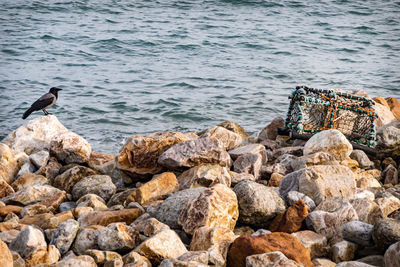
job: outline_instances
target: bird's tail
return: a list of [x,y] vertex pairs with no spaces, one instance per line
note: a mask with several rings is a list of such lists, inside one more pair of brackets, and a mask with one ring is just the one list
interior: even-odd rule
[[22,117],[22,119],[26,119],[33,111],[35,111],[32,107],[30,108],[26,111],[25,112]]

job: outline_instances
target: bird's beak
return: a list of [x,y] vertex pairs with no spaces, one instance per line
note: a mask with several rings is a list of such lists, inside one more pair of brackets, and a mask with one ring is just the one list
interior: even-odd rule
[[57,88],[58,91],[61,91],[63,89]]

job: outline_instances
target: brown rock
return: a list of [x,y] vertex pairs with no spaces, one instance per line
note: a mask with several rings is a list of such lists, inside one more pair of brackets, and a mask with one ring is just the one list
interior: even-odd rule
[[78,208],[81,207],[90,207],[94,209],[92,210],[104,210],[108,209],[103,199],[97,195],[93,194],[87,194],[83,196],[76,202]]
[[18,206],[11,205],[7,205],[7,206],[0,207],[0,216],[4,217],[8,215],[10,213],[20,214],[20,213],[22,209],[22,207]]
[[228,152],[232,158],[232,159],[236,160],[239,157],[246,154],[260,154],[262,157],[262,163],[264,164],[266,163],[268,159],[267,156],[267,152],[264,146],[260,144],[247,144],[249,145],[244,145],[228,151]]
[[364,198],[360,199],[355,199],[350,202],[357,213],[359,220],[362,222],[374,225],[377,221],[384,218],[384,216],[380,208],[374,201]]
[[59,173],[62,166],[57,160],[55,157],[51,157],[48,162],[46,166],[42,166],[36,173],[36,174],[41,175],[47,178],[52,183],[54,179]]
[[283,174],[275,173],[276,172],[272,173],[270,180],[268,182],[268,186],[273,187],[279,187],[279,184],[282,179],[285,176],[281,175]]
[[1,240],[0,241],[0,266],[5,267],[13,267],[13,257],[9,249],[5,243]]
[[390,107],[385,98],[379,96],[372,99],[375,101],[375,102],[380,104],[390,109]]
[[266,234],[258,236],[241,236],[234,241],[228,252],[227,266],[234,267],[244,267],[246,263],[246,257],[255,254],[261,254],[276,251],[281,251],[286,257],[299,263],[301,263],[308,267],[312,267],[311,259],[309,251],[294,237],[291,234],[276,232],[271,234]]
[[145,257],[134,251],[131,251],[131,252],[123,256],[122,260],[125,265],[132,264],[137,264],[137,267],[150,267],[152,266],[149,260]]
[[213,164],[205,164],[196,166],[184,172],[178,177],[179,187],[180,190],[186,189],[199,186],[210,187],[214,185],[219,183],[224,184],[229,187],[231,183],[231,178],[229,173],[226,167],[223,167],[219,165]]
[[76,236],[73,246],[73,250],[76,254],[81,255],[85,253],[88,249],[99,249],[98,242],[98,235],[99,237],[100,230],[106,228],[103,226],[98,225],[94,225],[92,226],[87,227],[83,228],[80,228]]
[[48,179],[45,177],[44,176],[31,173],[25,173],[21,175],[11,184],[11,185],[14,190],[17,191],[18,191],[29,186],[36,185],[41,185],[48,184]]
[[395,185],[399,183],[399,177],[398,170],[391,164],[387,166],[383,172],[384,182],[384,184],[390,184]]
[[400,266],[400,242],[399,242],[392,244],[387,250],[385,253],[384,258],[385,266],[388,267],[396,267]]
[[271,123],[266,126],[258,135],[257,141],[260,142],[266,140],[266,139],[275,140],[278,134],[278,128],[283,128],[285,125],[283,118],[279,117],[277,117],[273,119]]
[[9,195],[13,194],[14,192],[13,188],[6,182],[0,178],[0,199]]
[[176,132],[157,132],[159,133],[154,133],[144,136],[132,136],[126,141],[117,158],[117,164],[118,168],[133,174],[145,175],[146,174],[156,174],[163,170],[162,166],[157,163],[159,156],[170,147],[176,144],[193,139],[193,136]]
[[389,97],[385,99],[387,103],[390,108],[390,109],[397,120],[400,120],[400,103],[397,99],[392,97]]
[[259,179],[261,171],[262,163],[262,155],[260,154],[254,154],[248,153],[250,154],[245,154],[240,156],[234,161],[233,166],[235,172],[240,173],[245,173],[252,174],[255,178],[257,180]]
[[79,182],[82,178],[93,175],[97,175],[95,171],[89,168],[81,166],[76,166],[74,167],[69,169],[64,172],[56,177],[55,176],[54,182],[54,186],[67,192],[71,192],[72,189],[75,184]]
[[45,246],[39,247],[28,255],[25,260],[25,263],[26,267],[37,266],[35,265],[44,264],[52,264],[56,262],[60,259],[60,253],[56,247],[52,245],[48,245],[50,246]]
[[18,203],[24,205],[28,205],[37,202],[41,201],[46,198],[59,192],[60,192],[60,190],[56,188],[49,185],[33,185],[35,186],[30,186],[25,188],[10,195],[1,200],[5,203]]
[[80,255],[82,256],[73,257],[75,256],[68,257],[64,257],[62,261],[60,261],[55,264],[51,265],[51,267],[70,267],[74,266],[85,267],[97,267],[97,265],[92,257],[91,257],[87,255]]
[[310,212],[310,208],[305,204],[303,200],[299,200],[288,208],[285,212],[278,215],[272,222],[269,227],[269,230],[273,232],[283,232],[290,233],[297,232],[302,227],[302,223]]
[[25,267],[25,262],[23,258],[22,260],[22,258],[18,253],[13,251],[14,252],[11,252],[13,259],[13,267]]
[[178,189],[178,181],[174,173],[170,172],[164,172],[164,173],[154,176],[152,180],[144,184],[138,188],[127,198],[126,205],[131,202],[137,202],[141,204],[149,203],[150,202],[162,198],[162,197],[175,191]]
[[55,156],[59,160],[67,164],[74,163],[82,164],[80,163],[87,163],[91,154],[91,148],[89,143],[82,137],[72,132],[68,131],[55,136],[53,138],[50,143],[50,154]]
[[249,256],[246,259],[246,267],[304,267],[304,265],[296,262],[287,258],[283,253],[279,251],[274,251],[276,252],[271,252],[262,254],[258,254]]
[[336,263],[328,259],[324,258],[319,258],[315,259],[311,262],[313,263],[315,267],[335,267],[336,265]]
[[108,261],[115,260],[113,259],[118,259],[122,260],[122,256],[117,253],[112,251],[104,251],[92,249],[85,251],[85,254],[90,256],[95,260],[96,264],[103,264]]
[[133,209],[116,210],[100,211],[96,211],[88,212],[78,219],[81,227],[85,227],[91,225],[101,225],[106,226],[111,223],[118,222],[124,222],[127,224],[131,223],[142,214],[141,210],[137,208],[131,208]]
[[70,219],[74,219],[73,213],[70,209],[69,211],[67,211],[59,213],[52,217],[45,220],[41,226],[42,229],[54,229],[58,228],[60,224]]
[[212,138],[220,140],[223,144],[224,148],[227,150],[232,149],[239,146],[242,142],[242,137],[238,134],[234,133],[234,132],[222,127],[218,126],[215,126],[207,130],[202,134],[199,136],[202,138]]
[[108,250],[113,251],[123,252],[129,251],[136,247],[140,243],[139,236],[139,232],[134,228],[122,223],[112,223],[105,228],[100,231],[98,237],[98,244],[100,249],[106,251]]
[[120,192],[113,195],[107,203],[107,206],[110,207],[117,205],[123,205],[125,201],[136,189],[137,188],[131,188]]
[[61,203],[65,201],[67,198],[67,193],[64,191],[61,191],[57,192],[53,195],[47,197],[43,199],[38,203],[41,205],[43,205],[47,207],[47,211],[50,212],[55,213],[58,209]]
[[23,163],[18,157],[16,152],[14,151],[4,143],[0,143],[0,176],[3,180],[9,184],[11,184],[17,174]]
[[392,213],[400,209],[400,199],[397,198],[393,196],[386,196],[388,197],[384,197],[376,199],[375,201],[378,205],[384,217],[386,217]]
[[225,121],[217,125],[223,127],[229,130],[234,132],[235,133],[240,135],[243,141],[248,137],[248,135],[244,128],[240,126],[240,125],[235,122],[231,121]]
[[47,222],[47,220],[53,217],[54,215],[50,213],[41,213],[43,214],[39,214],[31,216],[26,216],[20,220],[21,225],[22,224],[31,225],[35,225],[41,228],[42,228],[42,225]]
[[24,207],[21,212],[21,216],[23,217],[28,216],[33,216],[39,214],[46,213],[47,211],[47,207],[43,205],[39,204],[33,204]]
[[291,234],[294,236],[309,250],[312,259],[316,257],[323,257],[328,255],[329,249],[327,242],[327,238],[325,236],[321,235],[309,230],[304,230],[306,231],[301,231]]
[[95,152],[90,153],[90,157],[88,163],[89,167],[97,171],[101,168],[102,165],[108,162],[113,161],[115,160],[116,156],[114,155],[107,154]]
[[391,111],[390,108],[384,105],[377,103],[375,103],[375,109],[377,116],[378,114],[378,119],[376,120],[376,124],[378,128],[397,120],[396,118]]

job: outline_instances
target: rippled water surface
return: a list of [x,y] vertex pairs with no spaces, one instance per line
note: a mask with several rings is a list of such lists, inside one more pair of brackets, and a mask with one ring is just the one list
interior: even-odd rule
[[[57,105],[50,109],[66,127],[85,137],[96,151],[116,153],[125,138],[131,135],[170,130],[187,131],[198,131],[228,119],[238,122],[250,133],[255,133],[264,127],[275,116],[285,116],[288,104],[287,96],[297,84],[318,88],[364,89],[371,96],[393,96],[400,99],[400,1],[394,1],[216,1],[134,1],[130,0],[64,1],[1,0],[0,12],[0,140],[22,124],[21,116],[31,103],[53,86],[62,87]],[[42,112],[35,112],[29,118],[41,116]]]

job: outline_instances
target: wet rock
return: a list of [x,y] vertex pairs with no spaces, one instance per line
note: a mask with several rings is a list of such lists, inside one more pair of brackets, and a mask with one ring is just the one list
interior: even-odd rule
[[98,245],[101,250],[120,251],[120,252],[132,250],[134,248],[139,244],[139,233],[133,228],[122,223],[112,223],[105,228],[100,231],[98,237]]
[[28,267],[35,266],[41,264],[52,264],[57,262],[60,258],[60,253],[56,247],[52,245],[48,246],[39,247],[28,255],[25,260],[25,266]]
[[72,132],[69,131],[53,137],[50,143],[50,154],[55,156],[58,160],[67,164],[73,163],[77,163],[79,164],[88,162],[91,154],[91,147],[89,143],[82,137]]
[[175,232],[171,230],[164,230],[151,237],[147,239],[134,250],[145,257],[150,260],[153,265],[160,264],[162,260],[167,259],[171,259],[176,258],[187,252],[186,248]]
[[400,266],[400,242],[397,242],[393,244],[386,250],[384,257],[384,266],[389,267],[395,267]]
[[268,139],[271,140],[275,140],[278,134],[278,128],[283,128],[285,125],[283,118],[279,117],[277,117],[273,119],[271,123],[267,125],[264,129],[262,129],[258,135],[257,140],[259,142],[261,142]]
[[16,152],[11,149],[6,144],[0,143],[0,176],[3,180],[9,184],[11,184],[24,162],[20,160]]
[[239,215],[237,198],[234,192],[226,186],[221,184],[218,184],[214,186],[206,189],[195,198],[188,202],[182,211],[179,216],[178,222],[183,228],[186,233],[193,234],[195,229],[204,226],[221,226],[233,230]]
[[129,266],[127,265],[131,264],[134,266],[135,263],[137,266],[138,267],[150,267],[152,266],[149,260],[145,257],[134,251],[131,251],[131,252],[123,256],[122,261],[123,259],[124,266]]
[[106,201],[116,192],[116,186],[112,182],[111,177],[104,175],[94,175],[88,176],[83,178],[74,185],[72,191],[72,197],[76,200],[83,196],[87,194],[95,194],[99,196]]
[[81,255],[85,253],[88,249],[99,249],[98,242],[98,237],[100,230],[104,229],[106,227],[96,225],[95,226],[91,226],[84,228],[80,228],[76,236],[75,241],[73,244],[73,250],[76,254]]
[[226,266],[226,258],[229,246],[235,240],[236,236],[231,230],[224,227],[219,227],[211,228],[206,226],[195,229],[193,236],[190,246],[191,251],[208,251],[208,258],[210,263],[216,266]]
[[132,192],[132,194],[127,198],[126,203],[134,202],[138,202],[140,204],[146,204],[152,201],[162,198],[162,197],[175,191],[178,189],[178,181],[174,173],[170,172],[165,172],[154,176],[152,180],[144,184]]
[[155,218],[171,227],[171,228],[176,229],[180,228],[180,225],[178,223],[178,219],[180,214],[187,204],[192,200],[197,198],[200,194],[206,190],[205,188],[191,188],[193,189],[188,189],[180,191],[170,196],[165,200],[153,211],[149,211]]
[[244,224],[252,225],[259,228],[268,226],[270,220],[280,213],[285,212],[285,202],[274,189],[249,180],[246,180],[236,185],[233,189],[237,196],[239,204],[239,221]]
[[213,164],[204,164],[202,165],[196,166],[184,172],[178,177],[179,187],[180,190],[186,189],[199,186],[210,187],[218,183],[224,184],[230,188],[231,182],[231,177],[226,167],[223,167],[219,165]]
[[0,239],[0,265],[3,267],[13,267],[13,257],[9,249],[6,244],[2,241]]
[[100,196],[93,194],[87,194],[78,199],[76,203],[72,202],[75,204],[75,207],[90,207],[97,211],[100,210],[104,210],[108,209],[107,205],[106,205],[104,200]]
[[351,242],[346,241],[342,241],[333,245],[331,249],[332,257],[333,261],[337,263],[345,261],[350,261],[354,259],[357,247],[357,245]]
[[222,142],[225,149],[227,150],[235,148],[239,146],[242,142],[242,137],[238,134],[223,127],[219,126],[214,126],[206,131],[202,134],[199,137],[204,138],[217,139]]
[[394,166],[390,164],[384,169],[383,174],[384,180],[384,184],[390,184],[395,185],[399,183],[399,178],[398,171]]
[[38,202],[46,198],[56,194],[60,192],[60,190],[54,187],[47,185],[34,185],[23,189],[2,199],[3,203],[18,203],[24,205],[28,205],[33,203]]
[[55,177],[53,185],[58,188],[63,190],[70,193],[75,184],[85,177],[93,175],[96,175],[96,172],[89,168],[81,166],[76,166],[74,167],[69,169],[64,172],[56,177]]
[[259,179],[262,165],[262,155],[260,154],[243,154],[236,159],[233,164],[233,168],[235,172],[240,173],[247,173],[252,174],[255,178],[256,180]]
[[341,161],[349,157],[353,149],[352,146],[345,136],[339,131],[334,129],[335,130],[326,130],[318,133],[312,136],[307,142],[304,147],[304,155],[312,154],[318,152],[325,152],[330,154],[335,157],[336,160]]
[[330,154],[326,152],[318,152],[312,154],[306,155],[293,159],[290,163],[291,168],[294,172],[295,171],[312,166],[319,165],[339,165],[339,162]]
[[163,170],[162,166],[157,163],[159,156],[165,151],[173,145],[194,139],[195,137],[177,132],[157,132],[159,133],[154,133],[144,136],[133,136],[128,139],[117,157],[117,164],[118,168],[133,174],[145,175],[146,174],[156,174]]
[[101,225],[106,226],[111,223],[118,222],[124,222],[127,224],[131,223],[142,214],[141,210],[137,208],[131,208],[133,209],[116,210],[96,211],[88,212],[78,219],[81,227],[85,227],[91,225]]
[[312,259],[318,257],[323,257],[328,255],[329,248],[327,243],[327,239],[325,236],[321,235],[309,230],[304,230],[306,231],[301,231],[293,233],[291,234],[294,236],[307,248],[310,253],[310,255]]
[[14,193],[15,192],[13,188],[6,182],[0,178],[0,198],[2,198],[10,195]]
[[309,207],[311,211],[315,209],[316,207],[316,206],[313,200],[304,194],[297,191],[291,191],[287,194],[286,199],[286,200],[289,206],[293,205],[294,204],[298,201],[301,200]]
[[355,199],[351,201],[352,207],[356,210],[359,220],[360,221],[365,223],[374,225],[378,220],[383,218],[384,217],[382,212],[378,205],[373,201],[369,199],[365,198],[358,198],[360,199]]
[[29,157],[29,159],[34,166],[39,169],[40,168],[46,165],[50,157],[49,152],[45,150],[44,150],[31,154]]
[[288,259],[282,252],[278,251],[274,251],[274,252],[253,255],[246,257],[246,267],[303,267],[304,265],[293,260]]
[[370,224],[365,223],[358,221],[352,221],[347,223],[342,226],[342,234],[344,238],[345,239],[359,245],[368,247],[373,245],[373,241],[372,236],[374,226]]
[[338,165],[322,165],[320,166],[313,166],[288,174],[281,180],[279,188],[281,196],[285,197],[291,191],[298,191],[310,197],[315,203],[317,205],[322,201],[326,199],[332,198],[332,196],[341,196],[347,199],[351,199],[356,193],[356,186],[355,177],[352,171],[346,167]]
[[375,223],[373,231],[373,239],[376,246],[382,249],[386,249],[392,244],[400,241],[400,221],[392,219],[384,219]]
[[260,254],[277,251],[281,252],[288,258],[309,267],[314,266],[311,262],[310,253],[296,238],[289,234],[276,232],[277,233],[267,234],[255,237],[251,236],[240,236],[234,241],[228,252],[227,262],[227,266],[235,267],[239,266],[241,267],[246,265],[246,257],[251,255]]
[[385,125],[377,130],[376,139],[377,137],[377,149],[379,150],[379,154],[382,156],[389,156],[393,157],[398,156],[400,155],[400,121],[396,121]]
[[37,248],[43,246],[47,246],[43,233],[39,230],[38,229],[31,226],[28,226],[22,230],[18,235],[10,244],[9,249],[18,252],[22,257],[26,257],[27,256],[33,251]]
[[72,219],[70,219],[60,224],[56,232],[54,237],[51,241],[51,244],[58,248],[61,254],[64,255],[70,248],[76,236],[79,229],[79,223]]
[[272,173],[270,180],[268,182],[268,186],[273,187],[279,187],[279,184],[281,180],[282,180],[284,176],[282,174],[276,173]]
[[82,255],[80,256],[64,258],[62,261],[56,263],[54,267],[68,267],[72,266],[87,267],[97,267],[97,265],[92,257],[91,257],[87,255]]
[[301,229],[303,222],[309,213],[310,209],[304,202],[303,200],[299,200],[291,206],[284,212],[277,215],[269,226],[269,230],[273,232],[282,232],[291,233],[296,232]]
[[193,167],[197,165],[210,163],[211,164],[218,164],[224,167],[230,167],[232,162],[232,161],[229,155],[225,150],[222,143],[216,139],[200,138],[198,139],[192,140],[177,144],[173,146],[164,152],[158,159],[158,163],[170,169],[175,169],[185,167]]
[[353,150],[351,154],[350,153],[350,158],[357,161],[359,165],[360,168],[365,169],[373,168],[374,167],[374,163],[370,160],[364,151],[360,150]]

